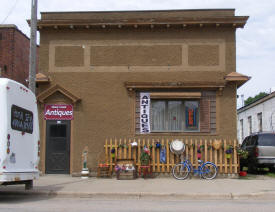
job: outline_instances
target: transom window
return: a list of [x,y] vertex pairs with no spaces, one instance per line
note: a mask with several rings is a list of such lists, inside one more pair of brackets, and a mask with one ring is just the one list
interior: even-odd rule
[[199,131],[199,105],[198,101],[194,101],[188,100],[189,101],[177,100],[169,100],[151,99],[151,128],[152,132],[171,132],[194,131]]

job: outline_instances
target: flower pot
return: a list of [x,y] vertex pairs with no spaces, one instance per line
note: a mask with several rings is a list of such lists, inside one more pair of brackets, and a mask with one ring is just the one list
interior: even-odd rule
[[231,154],[226,154],[226,158],[229,159],[231,158]]
[[212,146],[215,150],[219,150],[221,148],[221,144],[222,144],[220,140],[214,140],[213,144],[212,142]]
[[239,176],[247,176],[247,172],[245,171],[240,171]]
[[200,159],[201,159],[201,153],[197,153],[197,158]]
[[158,141],[156,144],[156,148],[161,148],[161,145]]

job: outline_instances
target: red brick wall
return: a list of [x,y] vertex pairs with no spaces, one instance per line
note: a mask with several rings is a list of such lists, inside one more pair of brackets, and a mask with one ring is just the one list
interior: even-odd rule
[[[0,28],[1,37],[0,44],[0,64],[2,77],[7,77],[11,78],[11,75],[13,67],[13,62],[12,64],[13,58],[13,45],[14,29],[12,28]],[[7,70],[5,72],[4,67],[5,65],[7,68]]]
[[[29,54],[30,40],[20,31],[14,28],[0,28],[0,33],[2,38],[0,41],[0,66],[2,70],[2,77],[6,77],[17,81],[27,86],[26,79],[28,79],[29,67]],[[4,65],[8,66],[5,72],[4,70]],[[38,48],[37,50],[37,56],[38,54]]]

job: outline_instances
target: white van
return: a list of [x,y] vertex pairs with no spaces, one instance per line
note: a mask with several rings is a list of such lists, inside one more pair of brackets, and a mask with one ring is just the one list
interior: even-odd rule
[[39,172],[38,168],[40,149],[38,116],[36,98],[32,91],[23,85],[10,79],[0,78],[0,185],[25,184],[25,189],[31,189],[33,186],[33,180],[39,177]]

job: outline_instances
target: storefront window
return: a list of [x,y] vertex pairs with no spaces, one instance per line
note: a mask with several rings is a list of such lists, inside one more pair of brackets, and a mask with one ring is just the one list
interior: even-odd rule
[[151,100],[151,126],[152,132],[178,132],[187,131],[198,130],[198,102],[196,101],[169,100],[168,100]]

